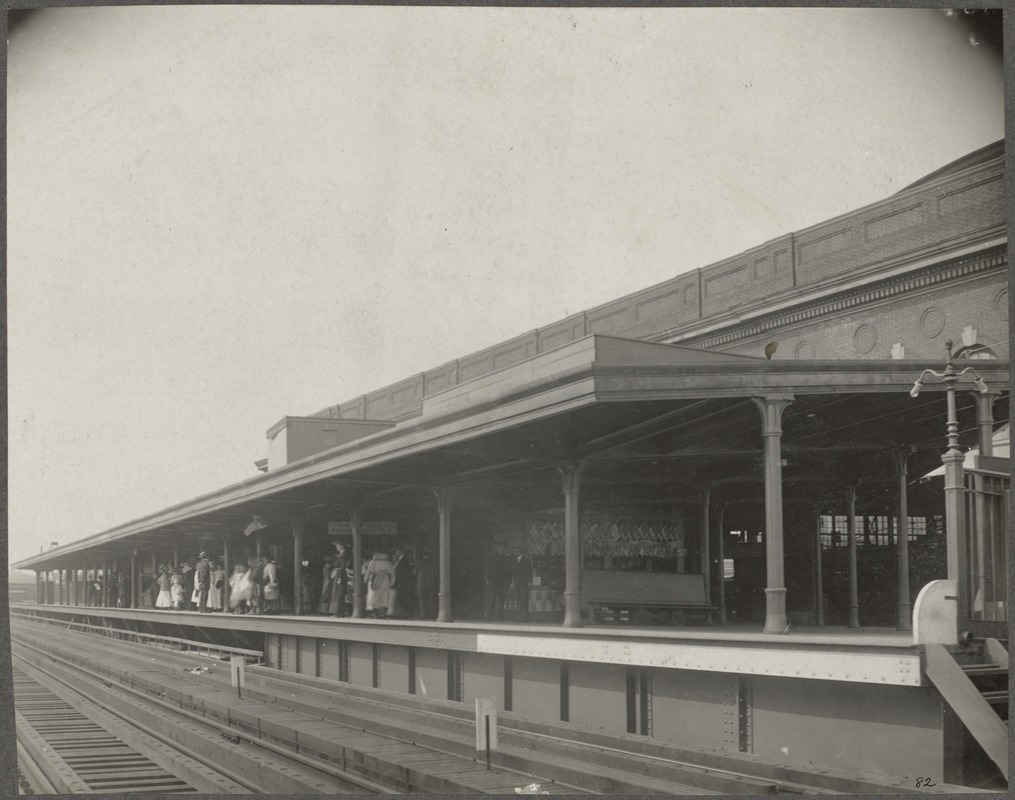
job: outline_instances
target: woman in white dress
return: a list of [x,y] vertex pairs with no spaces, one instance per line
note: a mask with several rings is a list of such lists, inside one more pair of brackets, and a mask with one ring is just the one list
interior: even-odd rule
[[161,609],[173,608],[173,605],[170,591],[171,587],[171,581],[169,571],[167,565],[162,565],[160,572],[156,580],[159,590],[155,606]]
[[247,568],[242,564],[236,564],[234,568],[233,574],[230,579],[230,604],[234,613],[248,613],[248,603],[250,599],[250,577]]
[[390,598],[390,590],[393,574],[393,566],[387,554],[380,552],[375,552],[373,556],[364,569],[367,585],[366,608],[368,615],[382,618],[386,616]]
[[208,599],[208,607],[214,611],[222,610],[222,592],[224,572],[220,565],[214,561],[210,566],[210,577]]
[[182,608],[185,597],[184,584],[184,579],[181,570],[177,568],[170,575],[172,609],[178,610]]

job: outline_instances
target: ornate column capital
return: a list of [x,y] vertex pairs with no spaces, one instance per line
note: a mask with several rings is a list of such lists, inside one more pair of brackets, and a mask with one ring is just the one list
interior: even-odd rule
[[787,393],[775,393],[762,396],[753,396],[751,399],[759,410],[762,418],[762,432],[764,436],[781,435],[782,431],[781,424],[784,410],[795,399],[794,395]]
[[588,464],[588,462],[580,460],[576,462],[558,462],[553,465],[562,477],[564,495],[577,494],[579,490],[581,476]]

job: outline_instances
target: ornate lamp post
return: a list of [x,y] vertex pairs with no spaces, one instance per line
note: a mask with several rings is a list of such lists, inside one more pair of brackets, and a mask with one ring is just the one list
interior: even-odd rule
[[909,394],[916,398],[929,375],[945,385],[947,398],[947,450],[942,456],[945,472],[945,512],[947,555],[947,578],[955,584],[958,600],[960,618],[965,615],[966,598],[965,553],[966,541],[964,504],[962,494],[965,490],[963,473],[964,453],[960,450],[955,395],[957,383],[967,375],[971,377],[978,391],[982,394],[989,392],[987,384],[972,367],[956,370],[952,358],[952,343],[950,339],[946,344],[948,356],[943,373],[927,369],[918,378]]

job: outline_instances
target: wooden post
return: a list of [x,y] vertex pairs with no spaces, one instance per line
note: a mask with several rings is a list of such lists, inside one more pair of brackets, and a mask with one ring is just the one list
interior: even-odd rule
[[752,398],[761,413],[764,444],[766,529],[765,534],[767,582],[766,590],[766,618],[764,633],[787,634],[789,626],[786,611],[786,597],[784,555],[781,437],[782,433],[781,423],[784,410],[793,400],[792,395],[772,395]]

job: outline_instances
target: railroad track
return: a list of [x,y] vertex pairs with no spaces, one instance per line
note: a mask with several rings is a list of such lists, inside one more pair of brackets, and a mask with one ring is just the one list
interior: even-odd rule
[[138,734],[106,718],[104,726],[81,711],[91,705],[72,692],[58,693],[29,675],[24,668],[14,667],[12,671],[16,718],[19,783],[22,794],[133,793],[194,793],[200,790],[194,781],[186,781],[162,765],[173,758],[164,752],[160,765],[123,741],[124,737],[136,742]]
[[[626,749],[620,739],[526,723],[521,719],[503,718],[494,770],[487,772],[477,763],[472,715],[461,704],[434,703],[412,696],[397,697],[369,689],[262,667],[248,667],[243,702],[237,704],[235,690],[229,690],[228,666],[202,657],[79,633],[61,632],[59,647],[53,642],[52,629],[21,622],[12,628],[12,640],[31,642],[49,659],[64,651],[76,669],[114,660],[120,670],[104,669],[99,678],[121,680],[129,668],[129,683],[195,714],[228,722],[228,730],[283,752],[309,754],[330,763],[353,767],[395,791],[436,793],[507,793],[533,782],[544,784],[553,794],[690,794],[881,793],[905,791],[905,787],[858,775],[814,774],[721,754],[682,753],[661,743],[638,739],[638,752]],[[183,679],[184,669],[205,664],[199,675]]]
[[[73,658],[51,642],[32,641],[32,637],[12,631],[12,652],[17,662],[39,671],[45,680],[59,682],[82,698],[84,692],[102,696],[105,708],[116,709],[146,731],[170,743],[181,739],[191,741],[204,734],[200,743],[187,748],[188,754],[215,754],[203,763],[230,764],[231,770],[221,770],[243,787],[215,787],[217,793],[243,792],[292,793],[401,793],[411,791],[513,793],[515,787],[530,783],[535,778],[510,769],[484,769],[474,758],[464,758],[351,727],[320,722],[322,718],[283,712],[262,701],[237,700],[235,690],[204,690],[199,697],[189,693],[184,685],[195,681],[162,674],[157,682],[150,665],[151,655],[141,656],[131,650],[145,647],[104,640],[97,642],[85,634],[70,634]],[[114,671],[98,662],[110,660],[111,646],[113,659],[122,667],[135,666],[128,681],[122,668]],[[237,748],[248,748],[246,769],[238,766]],[[559,784],[553,793],[566,794],[587,793]],[[337,731],[342,744],[335,746],[331,735]],[[172,656],[157,650],[160,661]],[[184,732],[175,736],[169,728],[178,727]],[[258,776],[256,780],[243,780],[242,775]],[[193,665],[194,657],[181,656]],[[147,711],[147,724],[139,723]],[[413,769],[402,766],[411,761]]]
[[[388,793],[387,787],[328,768],[322,769],[306,760],[268,752],[235,735],[224,738],[221,726],[199,724],[162,703],[139,696],[127,697],[109,681],[81,676],[81,669],[50,655],[45,666],[26,659],[20,643],[14,650],[15,701],[20,783],[24,794],[133,793],[196,793],[239,794],[292,792],[330,794]],[[146,725],[119,711],[127,698],[137,712],[154,707],[162,726]]]

